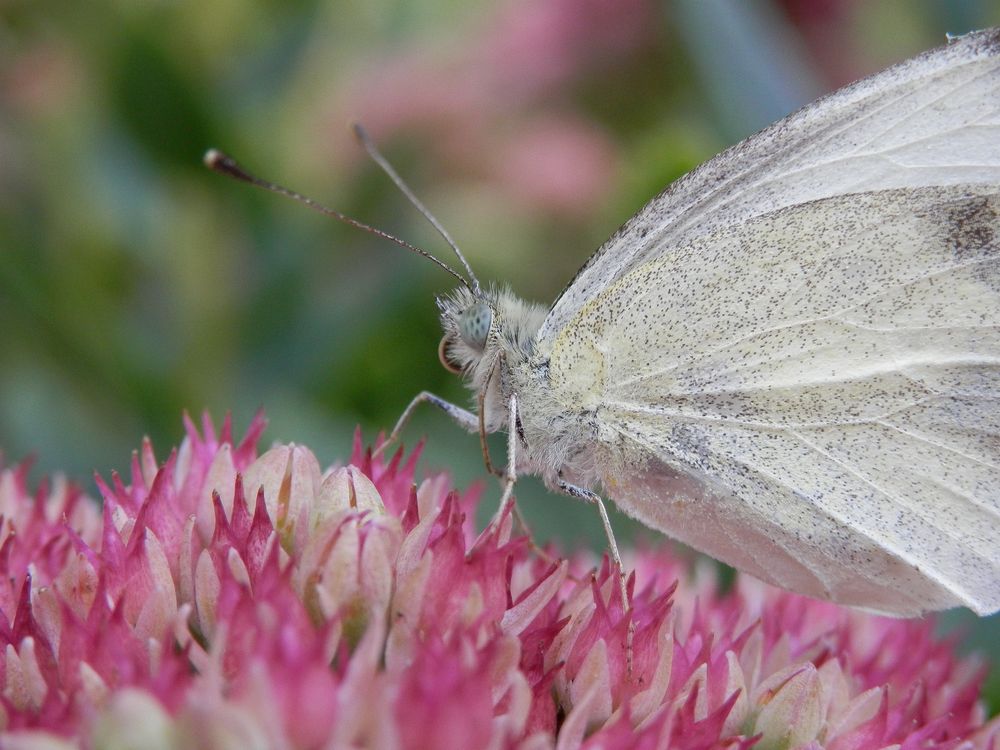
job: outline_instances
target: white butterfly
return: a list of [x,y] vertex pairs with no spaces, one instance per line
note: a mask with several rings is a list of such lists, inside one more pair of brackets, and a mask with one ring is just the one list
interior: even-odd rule
[[[506,499],[518,471],[540,474],[548,486],[594,502],[601,511],[615,560],[621,561],[600,498],[589,488],[603,488],[624,512],[745,572],[793,591],[887,614],[906,615],[964,605],[983,615],[1000,610],[1000,28],[971,34],[825,97],[735,146],[679,180],[641,210],[592,257],[549,310],[522,302],[506,290],[483,290],[460,254],[468,279],[446,267],[463,285],[439,302],[444,330],[440,358],[478,394],[478,415],[423,392],[410,404],[393,433],[394,437],[418,403],[433,402],[471,432],[509,431]],[[360,223],[250,174],[214,150],[205,159],[216,170],[291,196],[340,219]],[[359,130],[368,150],[420,209],[427,212]],[[456,251],[449,235],[428,215]]]
[[600,486],[630,516],[758,578],[800,593],[885,613],[907,616],[964,604],[982,615],[1000,609],[1000,30],[973,33],[823,98],[719,155],[657,196],[594,255],[548,311],[521,302],[506,291],[482,291],[474,281],[442,301],[443,357],[481,397],[487,432],[513,423],[519,470],[540,474],[551,487],[571,491]]

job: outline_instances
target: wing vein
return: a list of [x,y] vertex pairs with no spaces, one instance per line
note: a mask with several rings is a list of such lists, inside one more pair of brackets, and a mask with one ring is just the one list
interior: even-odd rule
[[[920,103],[913,111],[908,113],[899,120],[869,139],[866,143],[869,144],[883,137],[894,128],[911,120],[954,93],[958,85],[950,89],[925,102]],[[967,86],[979,80],[996,74],[997,66],[993,66],[961,82],[961,86]],[[936,132],[936,136],[956,130],[957,126],[950,129]],[[960,127],[966,127],[968,123],[963,123]]]
[[[895,505],[903,507],[910,513],[915,513],[914,506],[901,495],[889,492],[872,479],[866,476],[846,462],[815,444],[800,433],[793,430],[789,433],[807,447],[833,463],[852,476]],[[919,518],[958,543],[957,546],[968,548],[968,544],[964,534],[951,528],[945,523],[917,514]],[[899,545],[892,545],[884,537],[873,541],[878,544],[899,554],[900,550]],[[967,500],[971,499],[965,492],[955,492]],[[930,574],[930,569],[924,572]],[[973,501],[972,504],[979,505]]]
[[[841,159],[831,159],[815,161],[797,169],[775,173],[768,173],[767,166],[787,158],[787,152],[783,149],[753,163],[753,173],[765,175],[758,179],[748,182],[735,192],[726,189],[750,172],[750,168],[736,174],[729,180],[716,185],[712,193],[701,201],[692,203],[674,222],[665,228],[675,233],[685,230],[696,219],[726,199],[732,199],[747,191],[761,188],[785,180],[790,176],[833,164]],[[852,118],[836,119],[823,128],[811,131],[808,148],[801,149],[798,156],[813,153],[837,136],[857,127],[861,123],[873,120],[884,112],[896,108],[901,101],[912,95],[912,91],[908,88],[915,81],[903,81],[891,99],[882,92],[879,95],[880,103],[868,109],[863,115]],[[888,132],[888,127],[871,138],[869,143]],[[952,71],[942,71],[936,77],[942,77]],[[990,75],[994,70],[988,70],[983,75]],[[851,103],[854,108],[858,103]]]
[[[933,440],[926,436],[903,428],[897,425],[884,421],[884,418],[872,420],[875,423],[900,433],[934,448],[954,454],[979,465],[993,469],[1000,470],[1000,465],[994,463],[977,457],[964,452],[946,444]],[[1000,515],[997,510],[991,507],[991,512]]]
[[843,315],[873,302],[889,292],[908,287],[946,274],[989,263],[997,263],[997,257],[987,257],[954,264],[898,283],[888,284],[878,292],[855,303],[828,314],[812,318],[799,319],[763,328],[730,340],[685,360],[679,360],[671,364],[616,382],[614,387],[621,388],[628,387],[652,378],[659,377],[682,367],[689,367],[700,359],[715,355],[760,336],[805,325],[835,320],[848,325],[855,325],[851,322],[842,319]]

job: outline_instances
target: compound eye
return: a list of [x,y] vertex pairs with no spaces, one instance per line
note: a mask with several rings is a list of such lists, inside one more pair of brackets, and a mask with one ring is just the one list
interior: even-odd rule
[[441,338],[438,349],[439,359],[445,369],[454,374],[462,374],[462,367],[448,357],[447,350],[450,344],[447,336]]
[[493,313],[489,305],[484,302],[478,302],[465,310],[461,315],[459,321],[459,332],[464,342],[470,346],[481,351],[484,349],[491,328]]

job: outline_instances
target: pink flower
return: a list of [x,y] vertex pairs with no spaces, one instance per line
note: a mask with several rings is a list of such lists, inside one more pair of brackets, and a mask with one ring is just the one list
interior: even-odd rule
[[[950,643],[934,638],[932,622],[881,619],[784,593],[743,577],[727,592],[719,591],[713,567],[692,567],[658,548],[633,553],[627,609],[609,564],[545,558],[513,533],[509,507],[497,529],[479,534],[472,525],[477,493],[457,493],[442,474],[414,483],[418,453],[374,461],[358,441],[349,465],[324,470],[310,450],[283,445],[256,456],[263,420],[255,419],[245,439],[235,445],[228,420],[218,433],[206,418],[200,431],[188,421],[185,442],[159,466],[148,443],[133,457],[129,479],[98,480],[103,512],[61,480],[30,495],[22,466],[0,472],[0,554],[6,574],[0,583],[0,726],[3,748],[131,747],[272,748],[763,748],[998,748],[1000,721],[986,722],[977,697],[982,667],[956,657]],[[627,643],[630,618],[634,625],[629,667]]]

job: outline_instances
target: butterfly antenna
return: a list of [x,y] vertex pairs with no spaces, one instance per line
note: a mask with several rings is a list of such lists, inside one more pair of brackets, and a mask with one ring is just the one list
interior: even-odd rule
[[480,292],[480,285],[468,262],[454,240],[445,228],[419,199],[380,152],[364,128],[358,122],[352,125],[356,138],[368,154],[389,177],[397,187],[411,203],[435,229],[456,254],[472,282],[472,290],[477,296]]
[[278,184],[261,179],[248,171],[232,158],[217,149],[208,149],[203,158],[204,164],[210,169],[218,173],[294,200],[320,213],[362,230],[383,238],[432,261],[459,280],[467,288],[474,292],[478,291],[479,285],[473,278],[473,286],[462,276],[449,266],[431,254],[393,235],[359,221],[326,206],[304,195]]

